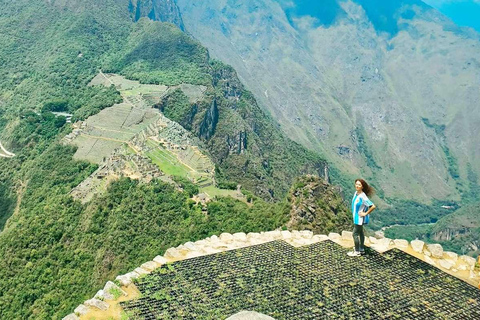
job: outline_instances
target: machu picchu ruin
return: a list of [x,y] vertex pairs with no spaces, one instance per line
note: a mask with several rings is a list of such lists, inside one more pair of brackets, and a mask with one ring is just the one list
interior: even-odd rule
[[[109,182],[123,176],[148,182],[155,178],[160,178],[165,181],[172,182],[169,176],[180,176],[188,179],[201,188],[215,187],[215,165],[202,149],[200,140],[176,122],[169,119],[154,106],[170,91],[180,89],[187,95],[191,103],[195,103],[202,99],[206,87],[186,84],[170,87],[158,85],[144,85],[137,81],[127,80],[122,76],[100,72],[89,84],[95,86],[101,85],[106,86],[113,85],[121,94],[123,102],[105,109],[83,121],[74,122],[72,132],[63,138],[63,143],[76,145],[78,148],[74,157],[80,160],[85,160],[98,164],[99,168],[84,181],[70,192],[75,198],[87,203],[96,194],[105,190]],[[243,198],[242,193],[234,193],[235,198]]]

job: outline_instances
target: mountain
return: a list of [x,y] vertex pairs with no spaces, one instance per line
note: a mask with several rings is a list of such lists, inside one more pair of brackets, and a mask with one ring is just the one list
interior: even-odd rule
[[233,66],[246,86],[257,98],[261,106],[269,111],[287,135],[308,148],[320,152],[347,175],[367,177],[372,181],[381,195],[387,198],[408,199],[429,204],[433,199],[458,201],[478,186],[478,175],[480,171],[480,151],[478,144],[480,117],[480,98],[478,88],[480,34],[459,27],[430,6],[418,0],[359,0],[285,1],[281,0],[243,1],[213,1],[197,3],[183,0],[176,0],[187,31],[207,46],[213,56]]
[[[224,232],[273,230],[285,226],[290,217],[290,204],[286,197],[295,177],[304,174],[324,174],[326,164],[323,158],[289,139],[270,116],[260,108],[251,92],[245,89],[232,67],[210,58],[208,50],[181,30],[182,24],[172,1],[76,1],[14,1],[0,10],[0,182],[0,317],[7,319],[60,319],[80,303],[95,294],[94,290],[106,281],[173,246]],[[179,178],[172,172],[182,166],[187,171],[191,158],[181,160],[186,154],[204,161],[209,174],[213,173],[219,195],[210,197],[198,193],[204,180]],[[177,136],[162,136],[159,127],[163,125],[177,130]],[[82,192],[97,183],[102,192],[93,192],[86,198]],[[192,144],[175,146],[174,139],[187,137]],[[333,167],[329,176],[342,178]],[[106,152],[89,157],[92,150]],[[150,140],[143,144],[138,141],[145,136]],[[238,198],[226,197],[236,192]],[[161,147],[166,143],[172,150]]]
[[480,225],[478,217],[480,210],[480,204],[465,206],[464,207],[445,217],[439,220],[436,224],[432,226],[429,237],[434,241],[440,241],[449,247],[460,252],[465,252],[473,256],[478,256],[480,253]]
[[425,0],[426,3],[439,10],[439,11],[447,16],[458,25],[472,28],[479,32],[480,32],[480,22],[478,18],[480,14],[480,2],[476,0]]

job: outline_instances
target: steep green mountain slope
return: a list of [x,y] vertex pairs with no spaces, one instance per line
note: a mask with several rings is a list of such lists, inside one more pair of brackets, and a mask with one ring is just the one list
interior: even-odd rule
[[480,253],[480,221],[479,217],[480,213],[480,204],[472,204],[456,211],[452,214],[439,220],[432,228],[430,234],[430,238],[435,241],[441,241],[447,246],[461,252],[465,252],[474,256],[478,256]]
[[480,224],[479,220],[480,206],[478,203],[468,205],[459,209],[454,212],[443,217],[435,223],[426,224],[417,226],[397,226],[387,229],[385,234],[389,237],[407,239],[412,240],[417,238],[436,243],[441,243],[444,248],[450,250],[463,254],[467,254],[476,258],[480,253]]
[[[166,248],[205,237],[213,233],[268,230],[280,227],[288,221],[290,209],[287,201],[265,202],[262,198],[283,199],[295,176],[304,173],[323,173],[325,163],[321,158],[285,137],[271,119],[260,110],[251,94],[243,88],[233,69],[209,58],[207,50],[172,24],[132,18],[132,7],[138,3],[123,1],[50,1],[36,0],[32,1],[14,1],[0,8],[0,141],[17,156],[0,159],[0,317],[7,319],[60,319],[77,305],[94,294],[105,281],[161,253]],[[190,198],[197,188],[182,181],[184,192],[180,192],[172,185],[156,180],[148,184],[123,178],[111,185],[105,194],[94,197],[87,205],[73,199],[69,193],[97,168],[96,164],[73,160],[74,147],[62,145],[59,141],[73,129],[64,116],[57,117],[49,111],[66,111],[73,114],[73,121],[85,118],[121,101],[121,97],[114,87],[87,86],[100,70],[114,72],[146,82],[170,85],[181,83],[201,84],[207,86],[207,100],[197,104],[187,103],[181,94],[168,96],[159,108],[197,135],[217,166],[217,180],[225,185],[240,183],[262,199],[249,193],[250,205],[227,197],[208,203],[207,216]],[[171,17],[157,12],[162,19]]]
[[480,170],[480,150],[478,146],[480,111],[478,84],[480,44],[478,34],[469,29],[461,29],[438,12],[419,0],[351,0],[293,1],[273,0],[251,1],[211,1],[198,3],[184,0],[176,0],[188,31],[209,48],[212,55],[232,65],[246,86],[281,125],[282,129],[290,137],[312,150],[319,150],[344,173],[369,177],[388,198],[407,199],[429,204],[433,199],[457,201],[471,193],[469,170],[476,175],[476,184]]

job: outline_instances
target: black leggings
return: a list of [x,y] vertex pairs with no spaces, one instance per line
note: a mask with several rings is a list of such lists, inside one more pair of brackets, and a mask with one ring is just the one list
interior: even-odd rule
[[363,252],[364,250],[364,243],[365,237],[363,225],[356,225],[355,223],[353,231],[353,236],[355,247],[355,251],[359,252]]

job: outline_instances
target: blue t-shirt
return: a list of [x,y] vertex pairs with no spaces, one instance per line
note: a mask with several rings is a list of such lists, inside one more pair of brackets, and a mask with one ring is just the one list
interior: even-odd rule
[[369,220],[369,215],[362,217],[358,214],[361,212],[367,212],[369,207],[374,204],[372,203],[364,192],[363,192],[359,194],[358,195],[356,191],[352,200],[352,212],[354,223],[354,224],[359,225],[368,224]]

